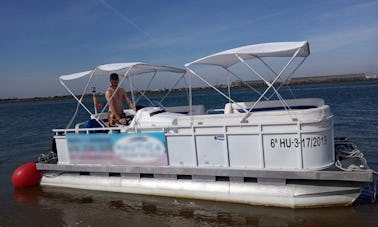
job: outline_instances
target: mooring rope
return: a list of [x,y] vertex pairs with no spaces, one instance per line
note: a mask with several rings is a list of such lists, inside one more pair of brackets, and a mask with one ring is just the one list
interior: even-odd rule
[[[370,169],[365,158],[363,153],[358,149],[356,145],[351,142],[350,142],[348,138],[335,138],[335,155],[336,157],[335,166],[342,170],[347,171],[372,171],[373,173],[373,188],[371,188],[371,184],[369,184],[369,190],[371,193],[371,203],[375,203],[376,199],[377,187],[377,180],[376,176],[378,172],[372,169]],[[344,159],[356,159],[360,160],[361,164],[360,165],[351,163],[346,167],[343,167],[343,165],[342,160],[346,160]]]

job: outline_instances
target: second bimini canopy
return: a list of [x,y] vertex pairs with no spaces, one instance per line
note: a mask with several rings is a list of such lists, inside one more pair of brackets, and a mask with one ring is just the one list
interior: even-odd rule
[[[166,66],[162,66],[152,65],[144,63],[138,62],[134,62],[130,63],[118,63],[106,64],[98,66],[95,69],[72,74],[62,75],[59,78],[60,83],[64,86],[67,91],[75,98],[79,105],[81,105],[91,116],[93,118],[94,113],[91,112],[88,107],[85,106],[83,102],[84,95],[86,92],[94,76],[108,76],[112,73],[118,73],[121,78],[121,81],[116,89],[118,89],[122,82],[125,78],[130,78],[134,76],[150,73],[166,72],[179,74],[178,81],[183,77],[186,72],[186,70],[178,68]],[[88,77],[87,83],[83,89],[82,93],[80,98],[74,94],[65,82],[74,80],[78,79]],[[134,98],[132,84],[130,82],[130,90],[134,102]],[[103,108],[101,112],[102,113],[108,105],[108,102]],[[97,113],[96,107],[94,108],[95,114]],[[71,124],[72,120],[71,121],[67,127]],[[112,96],[110,99],[114,98]],[[74,115],[72,119],[76,116]]]
[[215,65],[220,66],[224,68],[227,68],[241,61],[237,56],[238,56],[245,60],[254,58],[271,57],[293,57],[296,53],[296,57],[306,57],[310,54],[309,45],[307,41],[302,41],[300,42],[282,42],[266,43],[244,46],[220,52],[207,56],[186,64],[184,65],[187,67],[194,64],[204,64]]
[[[230,74],[234,76],[252,90],[260,95],[249,110],[245,110],[246,113],[240,122],[246,122],[247,118],[251,115],[253,109],[261,99],[270,100],[273,96],[274,93],[282,103],[285,108],[290,109],[278,91],[283,84],[290,79],[293,74],[310,54],[309,45],[307,41],[301,41],[299,42],[282,42],[266,43],[244,46],[227,50],[210,55],[185,64],[187,71],[194,75],[223,96],[233,103],[236,103],[230,96],[225,94],[210,83],[191,68],[192,65],[211,65],[220,67],[226,70]],[[262,93],[247,83],[236,73],[231,71],[230,67],[241,62],[251,73],[253,75],[255,75],[265,83],[266,88]],[[287,58],[288,62],[279,71],[275,71],[273,67],[266,62],[263,58],[275,58],[273,57]],[[256,59],[261,62],[274,77],[268,75],[264,75],[258,72],[257,68],[252,66],[251,62],[249,63],[245,60],[250,60],[252,59]],[[295,63],[294,58],[303,58],[299,62]],[[266,95],[269,90],[273,91],[273,95]],[[294,64],[294,69],[288,69],[290,64]],[[275,85],[279,80],[281,83],[275,87]]]

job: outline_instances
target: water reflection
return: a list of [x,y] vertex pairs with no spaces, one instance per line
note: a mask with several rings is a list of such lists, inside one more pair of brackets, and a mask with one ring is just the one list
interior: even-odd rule
[[33,204],[34,209],[39,209],[47,213],[52,210],[59,215],[54,215],[54,219],[59,218],[58,223],[71,226],[105,226],[134,225],[175,226],[243,226],[338,226],[360,226],[366,224],[366,217],[359,217],[357,207],[326,208],[312,209],[294,209],[276,208],[214,202],[138,195],[58,188],[50,187],[36,187],[24,189],[18,189],[14,191],[14,199],[21,204]]
[[42,197],[43,191],[42,193],[41,187],[37,186],[36,187],[20,188],[14,188],[13,197],[14,195],[14,200],[18,202],[19,203],[38,203],[40,198],[41,195]]

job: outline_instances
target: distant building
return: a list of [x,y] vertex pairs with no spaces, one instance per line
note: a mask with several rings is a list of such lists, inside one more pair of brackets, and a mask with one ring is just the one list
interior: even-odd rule
[[376,75],[366,75],[366,79],[370,80],[371,79],[378,79],[378,76]]

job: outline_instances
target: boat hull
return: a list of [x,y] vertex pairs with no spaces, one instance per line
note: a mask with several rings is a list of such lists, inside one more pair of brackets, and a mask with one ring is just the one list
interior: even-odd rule
[[164,179],[155,179],[143,178],[145,179],[101,176],[90,176],[70,174],[66,173],[54,177],[46,175],[40,180],[42,185],[104,191],[163,196],[182,198],[198,199],[257,205],[297,208],[323,207],[334,206],[348,206],[358,197],[362,190],[363,184],[354,182],[335,182],[329,182],[325,185],[324,182],[316,182],[310,185],[298,182],[297,184],[273,184],[233,182],[194,181],[190,180]]
[[39,168],[45,169],[41,182],[41,186],[50,186],[92,190],[173,197],[219,201],[255,205],[273,206],[295,208],[304,208],[338,206],[348,206],[359,196],[365,183],[371,180],[372,175],[371,171],[349,172],[333,170],[329,171],[268,171],[235,169],[231,170],[190,168],[127,167],[129,168],[106,166],[72,165],[62,166],[51,164],[38,164]]

